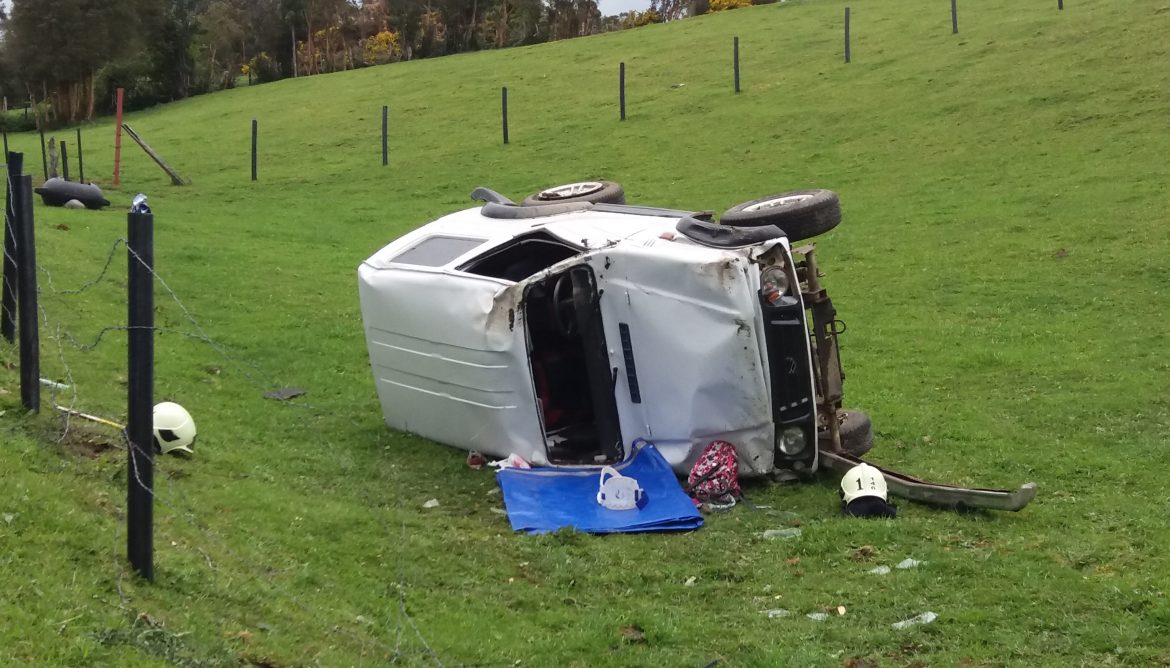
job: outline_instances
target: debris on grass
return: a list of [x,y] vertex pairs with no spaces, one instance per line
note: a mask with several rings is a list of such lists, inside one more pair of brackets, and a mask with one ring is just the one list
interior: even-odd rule
[[647,642],[644,630],[637,625],[623,625],[620,630],[623,642],[630,644],[644,644]]
[[440,506],[440,502],[437,499],[433,498],[423,503],[423,508],[428,509],[436,508]]
[[802,533],[800,528],[790,527],[791,528],[775,529],[769,529],[762,532],[761,536],[766,539],[784,538],[784,539],[800,537]]
[[880,565],[868,571],[869,574],[880,575],[886,575],[891,572],[891,568],[886,565]]
[[809,613],[805,616],[813,621],[822,622],[829,618],[828,614],[824,612],[814,612],[813,613]]
[[308,393],[306,389],[292,387],[275,390],[264,393],[264,398],[286,401],[291,399]]
[[902,570],[915,568],[923,564],[924,562],[916,560],[912,558],[908,558],[900,562],[894,567]]
[[530,469],[531,465],[522,457],[518,454],[512,453],[505,459],[488,462],[488,465],[494,467],[501,469],[509,468]]
[[507,510],[500,508],[493,507],[488,510],[494,514],[503,515],[507,515]]
[[697,578],[694,576],[690,576],[685,580],[684,585],[686,587],[691,587],[695,585]]
[[871,545],[864,545],[853,552],[851,558],[856,561],[863,561],[872,558],[876,552],[875,548]]
[[902,630],[912,626],[929,624],[935,621],[938,617],[936,613],[928,611],[909,619],[897,622],[891,625],[894,630]]
[[791,617],[793,613],[787,609],[779,608],[761,611],[770,619],[783,618]]
[[468,467],[474,470],[480,470],[487,462],[487,460],[480,452],[473,450],[468,453],[466,461]]

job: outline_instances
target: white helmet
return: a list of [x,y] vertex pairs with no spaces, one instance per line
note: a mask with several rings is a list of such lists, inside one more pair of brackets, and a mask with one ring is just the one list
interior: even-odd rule
[[844,500],[847,504],[857,498],[868,496],[877,497],[884,501],[888,499],[887,485],[884,476],[880,470],[866,463],[861,463],[845,473],[841,481],[841,487]]
[[153,432],[156,451],[165,454],[176,450],[191,454],[196,437],[196,426],[188,411],[178,404],[171,402],[162,402],[153,407]]

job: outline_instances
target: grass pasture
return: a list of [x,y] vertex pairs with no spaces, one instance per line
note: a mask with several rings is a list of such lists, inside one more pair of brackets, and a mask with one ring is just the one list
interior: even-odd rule
[[[857,658],[879,666],[1168,665],[1170,366],[1165,318],[1170,309],[1170,74],[1165,67],[1170,0],[1036,2],[961,0],[958,35],[952,35],[947,3],[852,1],[853,63],[842,64],[841,1],[797,0],[629,31],[538,46],[412,62],[233,90],[130,115],[126,120],[193,184],[178,189],[127,139],[121,190],[110,189],[114,127],[108,119],[83,127],[87,177],[104,184],[115,207],[99,213],[37,207],[43,375],[74,384],[57,401],[121,420],[125,410],[125,331],[101,331],[125,320],[125,206],[136,191],[149,193],[157,224],[156,395],[190,407],[201,429],[194,460],[160,459],[156,473],[156,585],[139,582],[124,563],[125,453],[101,446],[116,435],[74,423],[66,439],[50,407],[38,418],[21,414],[16,370],[0,371],[0,666],[268,666],[479,665],[842,666]],[[491,473],[466,469],[463,453],[384,428],[367,364],[356,294],[356,264],[400,233],[463,206],[477,184],[519,197],[547,185],[597,177],[621,181],[631,202],[717,210],[779,190],[823,186],[840,192],[846,222],[817,242],[825,280],[848,330],[842,342],[848,404],[870,412],[878,433],[872,460],[941,481],[997,487],[1037,481],[1039,498],[1021,514],[955,514],[904,502],[891,522],[842,521],[832,481],[801,486],[747,485],[747,497],[765,509],[736,508],[692,534],[658,536],[512,535]],[[23,133],[8,139],[39,175],[39,139]],[[391,105],[390,167],[380,166],[380,108]],[[617,62],[627,62],[628,121],[617,121]],[[511,145],[500,145],[499,86],[509,87]],[[260,126],[259,181],[248,182],[251,118]],[[731,37],[740,36],[743,92],[732,93]],[[310,393],[285,405],[262,397],[263,391],[299,386]],[[939,615],[932,625],[893,631],[891,624],[929,610]],[[761,531],[797,524],[797,540],[764,540]],[[909,557],[926,562],[917,569],[869,574]],[[779,607],[796,614],[774,620],[762,612]],[[17,360],[15,348],[1,347],[7,368]],[[833,609],[825,622],[804,615]]]

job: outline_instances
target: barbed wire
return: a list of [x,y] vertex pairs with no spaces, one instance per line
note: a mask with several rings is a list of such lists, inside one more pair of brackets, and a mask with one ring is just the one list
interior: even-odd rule
[[[150,329],[161,334],[174,334],[205,344],[238,371],[247,382],[265,392],[280,387],[254,362],[239,357],[226,346],[211,336],[166,280],[133,250],[124,237],[113,241],[99,274],[72,289],[59,289],[50,270],[41,263],[37,270],[46,277],[45,290],[55,296],[75,296],[86,292],[104,281],[120,247],[125,246],[130,256],[144,266],[176,305],[193,331],[170,327],[134,327],[126,325],[109,325],[99,328],[92,342],[82,342],[65,326],[51,317],[42,300],[38,299],[39,319],[56,348],[55,357],[64,382],[43,383],[49,390],[50,403],[60,413],[61,427],[55,441],[58,445],[66,441],[74,430],[74,419],[80,398],[75,375],[66,353],[67,346],[84,353],[98,349],[110,332]],[[240,574],[269,599],[287,603],[311,619],[328,618],[353,620],[355,616],[334,608],[324,608],[316,601],[311,605],[276,588],[262,573],[243,566],[252,562],[232,547],[231,542],[194,512],[195,505],[179,484],[171,482],[173,471],[144,449],[153,445],[132,443],[126,429],[121,428],[120,445],[127,453],[127,470],[134,482],[165,509],[197,533],[205,544],[195,546],[210,572],[220,571],[204,547],[212,544],[220,559],[225,555],[236,564],[232,574]],[[396,614],[390,613],[384,630],[394,636],[393,645],[368,626],[334,625],[329,630],[356,642],[363,658],[371,646],[386,654],[392,664],[416,654],[404,651],[403,644],[408,633],[416,639],[427,661],[444,668],[445,664],[407,608],[406,554],[407,528],[404,518],[395,531],[389,517],[404,514],[402,495],[395,493],[395,506],[380,506],[390,539],[398,532],[397,568],[398,572]],[[113,586],[117,596],[116,607],[127,614],[132,626],[142,613],[136,613],[124,586],[128,566],[121,556],[123,533],[120,522],[116,522],[111,557],[115,569]],[[319,417],[335,419],[344,414],[303,401],[279,401],[285,406],[309,411]],[[152,485],[146,485],[138,468],[138,457],[151,456],[158,476]],[[396,469],[391,467],[393,479],[383,489],[396,490],[400,488]],[[176,499],[158,493],[160,483],[176,494]],[[81,471],[80,463],[67,458],[70,463],[75,471]],[[6,247],[3,255],[16,266]],[[38,286],[38,297],[49,296]],[[5,280],[5,289],[12,292],[14,288]],[[360,426],[351,416],[348,422]]]
[[[15,248],[15,234],[7,221],[12,221],[15,225],[16,211],[12,195],[15,191],[12,173],[7,168],[7,156],[5,156],[5,167],[7,188],[5,222],[2,244],[5,259],[14,267],[16,267],[15,259],[9,255],[7,239],[10,234],[13,238],[13,244]],[[4,280],[4,289],[8,294],[10,303],[16,305],[16,287],[7,280]],[[16,314],[10,314],[13,318]]]
[[128,242],[123,238],[119,238],[114,241],[111,247],[104,264],[100,272],[95,278],[85,282],[77,289],[59,290],[55,287],[52,274],[42,263],[38,263],[37,270],[46,275],[48,288],[56,295],[78,295],[95,286],[103,280],[110,266],[119,247]]

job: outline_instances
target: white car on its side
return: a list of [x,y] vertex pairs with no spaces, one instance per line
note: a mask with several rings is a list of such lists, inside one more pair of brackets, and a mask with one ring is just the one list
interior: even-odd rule
[[810,473],[818,469],[820,448],[861,454],[872,445],[872,431],[864,414],[840,410],[841,376],[837,355],[835,313],[819,281],[812,246],[793,250],[791,241],[829,230],[841,221],[837,195],[823,190],[788,192],[734,208],[716,225],[706,214],[623,204],[620,185],[591,181],[541,191],[520,205],[482,187],[472,194],[485,204],[439,218],[388,244],[359,266],[359,290],[370,360],[385,420],[390,426],[460,448],[504,458],[513,452],[538,465],[607,464],[622,460],[634,439],[652,441],[676,470],[685,474],[705,445],[718,438],[735,444],[742,474]]

